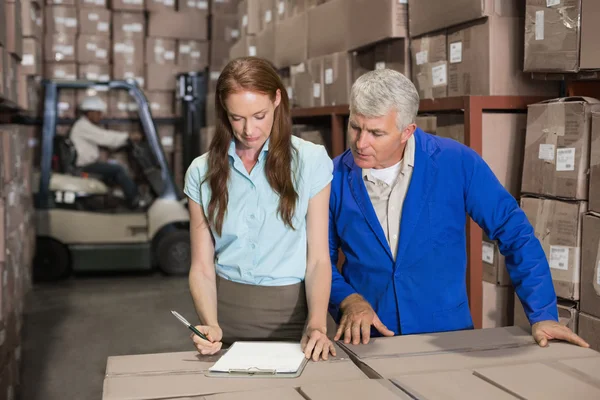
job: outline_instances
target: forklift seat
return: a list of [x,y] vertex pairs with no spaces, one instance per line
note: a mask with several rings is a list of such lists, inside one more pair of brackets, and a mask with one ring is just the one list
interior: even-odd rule
[[74,145],[68,136],[55,135],[54,146],[57,159],[57,166],[58,172],[65,174],[76,176],[80,176],[82,173],[81,169],[76,166],[77,155],[77,151]]

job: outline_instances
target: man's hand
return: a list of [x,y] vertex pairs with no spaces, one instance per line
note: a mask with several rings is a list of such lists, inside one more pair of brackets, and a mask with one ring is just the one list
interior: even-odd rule
[[380,320],[369,303],[361,296],[357,294],[353,294],[344,299],[340,306],[343,314],[336,334],[334,340],[339,340],[344,334],[344,343],[348,344],[351,342],[357,346],[360,342],[362,332],[362,343],[367,344],[370,338],[371,325],[375,327],[379,332],[385,336],[394,336],[394,332],[390,331]]
[[321,358],[326,361],[328,358],[329,354],[336,356],[335,348],[333,344],[327,336],[325,329],[318,329],[308,326],[303,335],[301,341],[301,348],[307,359],[313,358],[313,361],[317,361]]
[[566,341],[585,348],[589,348],[591,346],[567,327],[562,325],[555,321],[548,320],[546,321],[542,321],[535,323],[532,327],[532,335],[538,344],[542,347],[548,347],[548,341],[554,339]]

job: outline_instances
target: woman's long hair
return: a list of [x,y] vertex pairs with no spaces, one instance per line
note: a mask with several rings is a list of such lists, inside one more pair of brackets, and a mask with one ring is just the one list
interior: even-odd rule
[[278,213],[285,224],[294,229],[292,222],[298,196],[293,183],[291,167],[293,146],[291,142],[292,126],[287,92],[276,71],[268,61],[254,57],[246,57],[233,60],[223,69],[217,82],[215,101],[216,117],[216,131],[209,147],[208,169],[205,181],[208,181],[211,189],[211,197],[208,207],[208,221],[220,236],[222,232],[223,222],[228,206],[228,185],[230,170],[228,151],[234,137],[225,106],[225,101],[230,94],[244,90],[266,94],[274,102],[278,88],[281,93],[281,102],[275,110],[273,124],[266,161],[265,173],[270,186],[279,196]]

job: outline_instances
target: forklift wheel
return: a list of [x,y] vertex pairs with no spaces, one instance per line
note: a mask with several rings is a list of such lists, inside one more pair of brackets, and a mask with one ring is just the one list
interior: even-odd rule
[[33,266],[33,278],[34,282],[44,282],[53,281],[65,278],[70,274],[70,255],[66,246],[55,240],[50,238],[38,237],[36,241],[36,251]]
[[189,231],[179,229],[166,233],[160,240],[157,245],[156,250],[158,261],[159,269],[167,275],[186,275],[189,271],[191,260],[190,237]]

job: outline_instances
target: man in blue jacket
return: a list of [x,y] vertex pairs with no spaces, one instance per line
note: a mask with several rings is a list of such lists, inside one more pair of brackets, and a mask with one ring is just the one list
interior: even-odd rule
[[[547,259],[530,223],[514,198],[505,190],[489,167],[475,151],[455,141],[427,134],[414,124],[420,97],[411,81],[398,72],[384,69],[363,74],[352,87],[348,133],[352,148],[335,159],[330,201],[330,250],[333,274],[330,309],[339,326],[335,339],[343,338],[346,343],[368,343],[371,334],[386,336],[473,329],[466,288],[466,223],[468,214],[493,239],[497,239],[516,292],[524,306],[535,340],[543,347],[552,339],[566,340],[588,348],[587,343],[558,322],[556,297]],[[340,275],[336,267],[340,247],[346,258]]]

